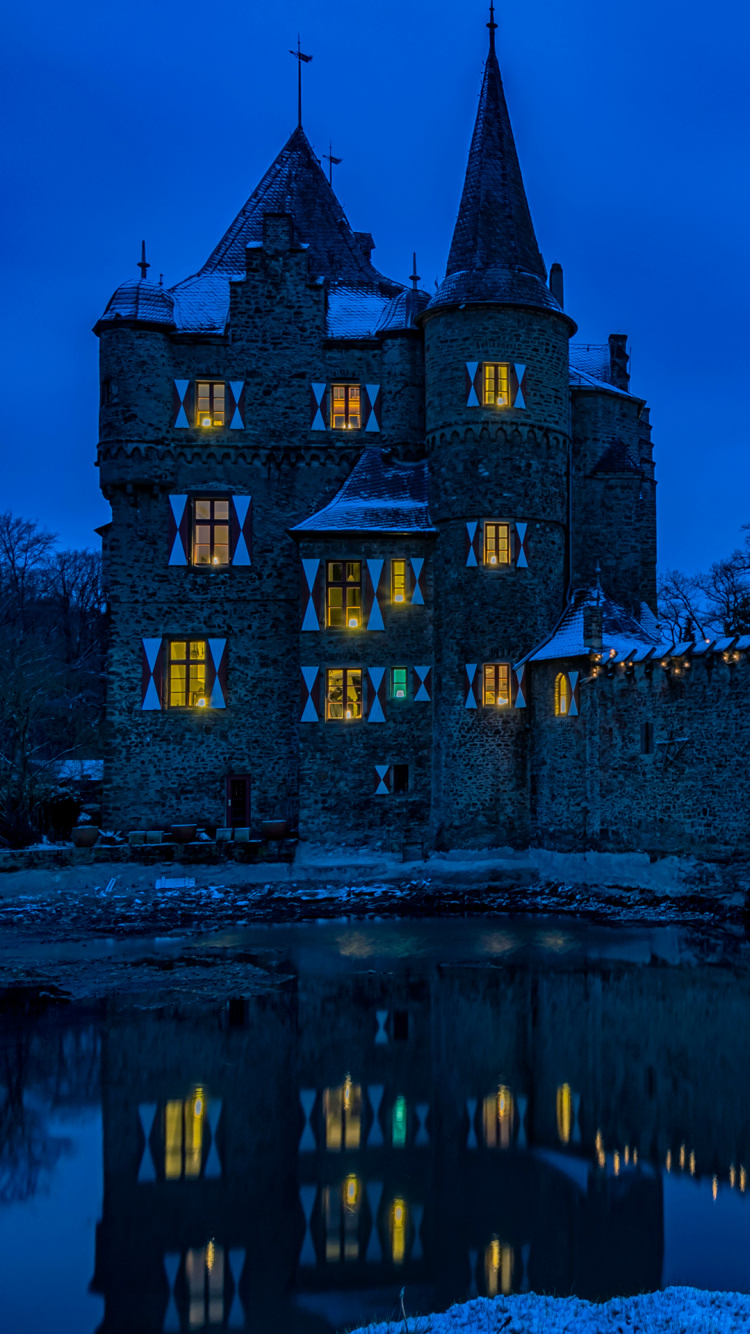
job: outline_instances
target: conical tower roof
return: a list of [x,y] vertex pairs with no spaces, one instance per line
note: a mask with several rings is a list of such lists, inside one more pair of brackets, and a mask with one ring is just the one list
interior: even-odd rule
[[251,243],[262,241],[264,212],[288,212],[294,220],[295,240],[309,246],[311,273],[328,278],[331,282],[385,289],[389,293],[400,291],[400,285],[389,281],[374,268],[360,246],[339,202],[322,169],[302,127],[298,126],[295,130],[199,272],[200,274],[245,273],[245,248]]
[[550,309],[561,309],[546,287],[546,269],[537,243],[523,181],[495,49],[494,16],[490,23],[490,50],[486,62],[460,206],[450,251],[445,279],[430,304],[431,309],[441,305],[480,302],[532,305]]

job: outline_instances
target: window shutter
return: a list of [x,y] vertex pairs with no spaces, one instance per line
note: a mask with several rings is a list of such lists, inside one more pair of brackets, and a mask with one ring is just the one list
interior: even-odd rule
[[465,707],[469,709],[476,709],[478,705],[477,691],[481,690],[481,671],[476,664],[466,664],[464,668]]
[[465,364],[465,385],[467,397],[467,407],[479,407],[481,404],[481,380],[482,378],[480,362],[470,362]]
[[368,698],[367,721],[371,723],[385,723],[385,687],[386,669],[382,667],[368,667],[368,672],[370,683],[370,687],[368,691]]
[[233,566],[244,567],[250,566],[252,562],[252,500],[251,496],[233,495],[231,499],[230,552],[230,562]]
[[525,664],[518,669],[511,670],[511,706],[515,708],[527,708],[527,703],[526,695],[527,689],[526,675],[527,669]]
[[303,558],[302,563],[302,583],[301,587],[302,599],[302,631],[316,631],[320,629],[321,593],[322,575],[320,558]]
[[578,716],[580,708],[580,687],[579,685],[580,675],[579,671],[571,671],[568,675],[570,687],[570,703],[568,716]]
[[206,691],[209,696],[209,707],[216,709],[226,709],[227,673],[227,663],[226,638],[209,638],[208,642]]
[[424,563],[424,558],[419,558],[411,557],[411,563],[413,582],[411,601],[411,605],[424,605],[424,600],[422,582],[422,574]]
[[432,668],[428,665],[422,666],[415,666],[413,670],[415,675],[414,698],[414,702],[421,702],[430,701],[432,688]]
[[188,497],[184,495],[170,495],[169,532],[168,542],[170,554],[168,564],[172,566],[186,566],[189,562],[189,518]]
[[326,383],[312,383],[310,387],[311,392],[310,399],[310,424],[311,430],[320,431],[326,431],[326,426],[324,415],[324,403],[326,392]]
[[300,722],[305,723],[318,723],[320,718],[320,670],[318,666],[301,666],[302,679],[301,686],[301,713]]
[[368,384],[364,386],[367,400],[365,407],[367,413],[363,413],[364,429],[368,432],[379,432],[381,428],[381,385]]
[[392,786],[392,773],[391,766],[386,764],[376,764],[374,767],[375,771],[374,784],[374,793],[379,796],[386,795],[390,795]]
[[482,527],[480,521],[466,521],[466,567],[478,567],[482,561]]
[[517,409],[524,409],[526,406],[525,396],[526,386],[526,366],[522,364],[515,364],[512,366],[511,385],[512,391],[511,406]]
[[379,599],[379,587],[385,562],[381,559],[368,559],[366,562],[363,615],[366,622],[366,630],[371,631],[384,631],[384,624]]
[[143,638],[142,643],[142,710],[162,710],[163,670],[163,642],[161,637],[157,638]]
[[231,394],[234,402],[234,410],[230,424],[230,429],[244,429],[244,418],[245,408],[244,399],[245,381],[230,381]]
[[188,414],[192,406],[191,381],[174,379],[174,427],[180,429],[187,429],[190,425]]
[[528,568],[527,530],[528,526],[528,522],[519,522],[517,521],[514,526],[515,530],[515,549],[514,554],[515,564],[517,568]]

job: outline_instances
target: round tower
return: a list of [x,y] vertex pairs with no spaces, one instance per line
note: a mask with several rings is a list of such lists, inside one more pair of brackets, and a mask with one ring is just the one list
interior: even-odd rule
[[444,280],[420,319],[425,333],[426,435],[430,466],[430,514],[439,534],[435,558],[435,635],[439,690],[436,706],[436,801],[438,841],[523,843],[528,808],[524,732],[529,710],[523,678],[512,667],[553,629],[564,604],[568,575],[568,481],[570,426],[568,341],[576,327],[549,290],[528,207],[495,50],[495,23],[491,14],[490,43],[462,197]]

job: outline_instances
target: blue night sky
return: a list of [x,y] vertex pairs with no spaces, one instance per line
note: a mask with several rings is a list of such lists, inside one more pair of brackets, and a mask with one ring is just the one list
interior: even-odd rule
[[[107,3],[39,1],[6,9],[3,96],[6,126],[2,166],[7,201],[0,252],[5,309],[0,327],[6,398],[2,507],[38,520],[75,545],[94,545],[93,528],[110,517],[93,467],[97,430],[97,342],[90,330],[116,285],[137,272],[141,237],[146,237],[153,275],[171,285],[199,267],[288,136],[296,121],[296,66],[287,52],[298,35],[315,60],[305,71],[305,129],[319,154],[332,150],[344,159],[333,181],[354,228],[374,233],[376,265],[392,278],[407,278],[414,248],[425,289],[443,274],[461,187],[487,43],[485,4],[383,0],[369,7],[324,0],[260,5],[252,0],[227,0],[215,9],[191,0],[111,0]],[[750,443],[748,425],[750,153],[749,7],[734,0],[707,9],[693,0],[631,0],[626,7],[593,0],[527,0],[498,7],[500,61],[537,236],[548,266],[557,259],[565,266],[566,307],[579,324],[579,341],[604,342],[611,331],[630,334],[633,389],[651,402],[659,486],[661,567],[699,568],[738,544],[741,523],[749,520]],[[26,405],[17,420],[10,404]]]

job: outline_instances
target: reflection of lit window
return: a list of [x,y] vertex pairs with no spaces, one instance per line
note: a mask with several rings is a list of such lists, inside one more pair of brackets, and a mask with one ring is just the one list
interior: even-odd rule
[[405,1201],[401,1198],[395,1198],[391,1207],[391,1227],[392,1257],[394,1264],[400,1265],[405,1259],[407,1213]]
[[331,628],[358,628],[361,623],[361,561],[328,561],[327,566],[327,625]]
[[210,1240],[205,1248],[187,1250],[185,1266],[189,1297],[189,1325],[191,1329],[202,1328],[206,1325],[221,1325],[224,1318],[224,1249]]
[[343,1256],[345,1261],[357,1260],[359,1256],[359,1213],[362,1196],[361,1182],[356,1175],[352,1174],[346,1177],[341,1187],[325,1187],[323,1191],[323,1205],[326,1234],[326,1261],[336,1263],[341,1259],[343,1245]]
[[392,601],[395,603],[405,603],[406,599],[406,561],[403,559],[393,559],[391,562],[392,580]]
[[485,1272],[487,1296],[493,1299],[500,1292],[505,1295],[511,1292],[513,1275],[514,1253],[512,1247],[499,1241],[497,1237],[493,1237],[485,1251]]
[[485,1144],[489,1147],[507,1148],[511,1142],[514,1116],[514,1108],[513,1099],[510,1089],[505,1086],[500,1086],[496,1094],[484,1099],[483,1108],[483,1121]]
[[407,1120],[407,1112],[406,1099],[401,1095],[396,1098],[393,1108],[392,1115],[392,1141],[393,1147],[404,1147],[406,1142]]
[[566,1083],[557,1088],[556,1101],[556,1109],[558,1134],[562,1143],[566,1144],[570,1142],[572,1123],[572,1096],[570,1086]]
[[165,1112],[165,1175],[167,1179],[199,1176],[201,1170],[203,1142],[203,1126],[205,1115],[205,1098],[201,1088],[197,1088],[187,1100],[171,1100],[167,1102]]
[[352,1084],[351,1078],[347,1076],[343,1085],[337,1088],[326,1089],[324,1093],[324,1111],[326,1126],[326,1147],[330,1150],[339,1150],[343,1147],[348,1148],[358,1148],[360,1143],[362,1098],[361,1086]]

